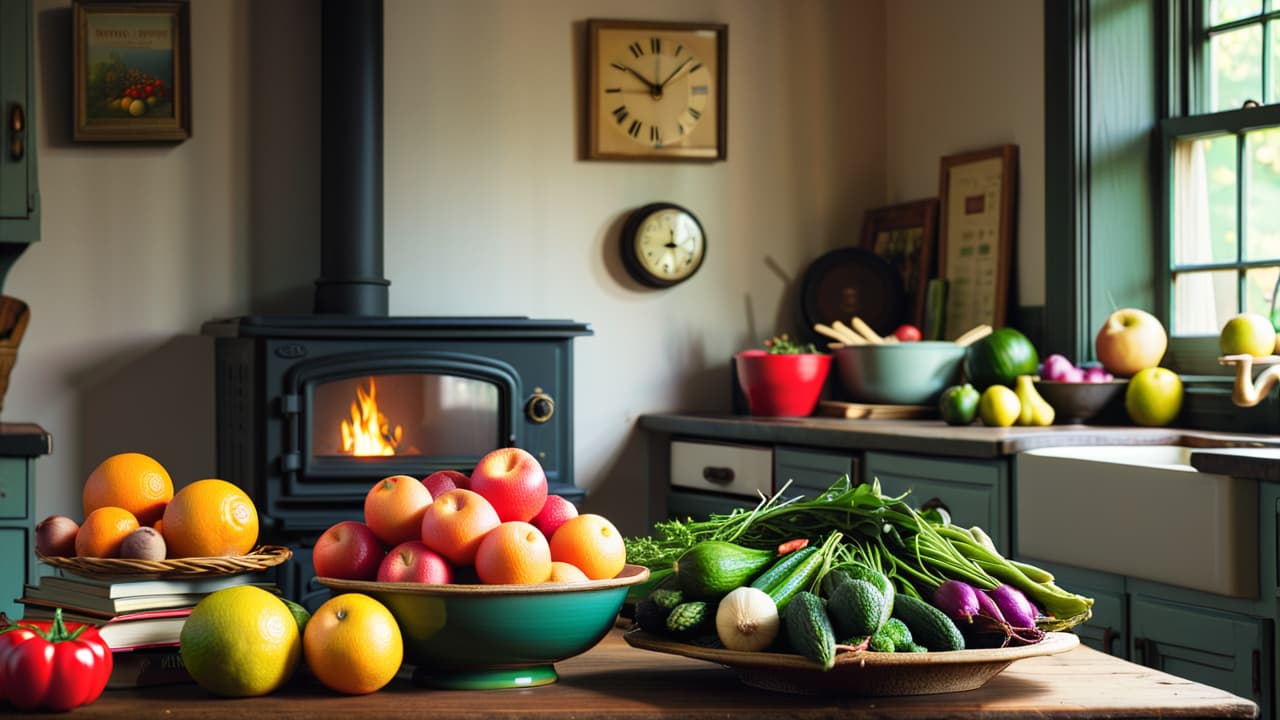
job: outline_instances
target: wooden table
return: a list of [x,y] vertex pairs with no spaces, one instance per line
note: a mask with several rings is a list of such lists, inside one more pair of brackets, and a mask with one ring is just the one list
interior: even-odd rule
[[733,672],[712,663],[628,647],[616,629],[600,645],[583,655],[558,664],[559,683],[538,688],[492,691],[444,691],[415,687],[404,672],[376,694],[351,697],[331,693],[310,676],[302,673],[283,689],[264,698],[218,699],[191,684],[106,692],[96,703],[74,710],[76,719],[97,717],[166,718],[236,717],[306,718],[339,717],[518,718],[573,717],[599,719],[670,718],[921,718],[954,717],[993,718],[1179,717],[1216,718],[1255,718],[1257,705],[1235,695],[1124,661],[1082,646],[1064,654],[1016,661],[984,687],[970,692],[920,696],[876,698],[832,698],[775,693],[742,685]]

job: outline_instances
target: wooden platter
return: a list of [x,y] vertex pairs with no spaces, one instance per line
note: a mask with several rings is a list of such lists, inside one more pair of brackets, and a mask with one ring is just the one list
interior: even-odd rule
[[822,416],[858,419],[910,419],[936,417],[938,409],[925,405],[903,405],[871,404],[824,400],[819,403],[817,410],[817,414]]
[[894,696],[934,694],[972,690],[981,687],[1016,660],[1068,652],[1079,645],[1079,638],[1073,633],[1049,632],[1040,643],[1015,647],[920,653],[847,652],[837,655],[834,668],[825,672],[820,665],[799,655],[768,652],[744,652],[684,643],[634,629],[623,637],[633,647],[714,662],[734,670],[743,683],[764,689],[799,694],[833,694],[863,696]]

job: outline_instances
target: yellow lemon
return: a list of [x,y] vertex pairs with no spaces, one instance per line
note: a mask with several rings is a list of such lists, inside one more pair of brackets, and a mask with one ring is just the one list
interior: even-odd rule
[[197,604],[185,622],[180,635],[180,654],[188,671],[197,684],[215,694],[231,697],[259,696],[275,691],[291,677],[299,662],[302,646],[298,625],[288,606],[279,598],[262,588],[246,585],[219,590],[207,596]]
[[993,385],[984,390],[979,400],[978,414],[984,424],[989,426],[1006,427],[1013,425],[1019,418],[1021,411],[1021,402],[1015,392],[1007,386],[1001,385]]

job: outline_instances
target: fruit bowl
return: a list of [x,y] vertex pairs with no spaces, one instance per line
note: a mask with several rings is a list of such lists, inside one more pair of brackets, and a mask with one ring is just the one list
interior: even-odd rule
[[628,565],[614,578],[575,583],[548,583],[536,585],[436,585],[345,580],[321,577],[317,579],[334,593],[361,592],[382,601],[396,619],[403,637],[406,664],[415,665],[414,680],[416,684],[449,689],[493,689],[538,686],[557,682],[554,663],[581,654],[596,645],[610,630],[623,603],[628,586],[647,580],[650,572],[644,566]]
[[846,392],[854,402],[899,405],[930,405],[937,402],[939,396],[945,388],[958,382],[967,348],[954,342],[940,341],[921,341],[847,346],[834,351],[839,378]]
[[1125,421],[1124,396],[1128,379],[1117,379],[1106,382],[1076,382],[1037,380],[1035,386],[1037,391],[1055,410],[1055,424],[1077,424],[1091,422],[1120,423]]
[[771,354],[758,350],[748,350],[734,355],[739,386],[746,396],[752,416],[801,417],[811,415],[817,404],[830,370],[832,356],[820,353]]

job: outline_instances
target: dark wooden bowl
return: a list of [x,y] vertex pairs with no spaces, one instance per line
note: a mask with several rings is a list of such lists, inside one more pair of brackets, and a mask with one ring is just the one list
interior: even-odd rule
[[1079,424],[1083,423],[1110,424],[1124,423],[1127,416],[1124,406],[1124,397],[1128,379],[1118,379],[1107,382],[1072,382],[1037,380],[1035,386],[1038,392],[1055,410],[1054,424]]

